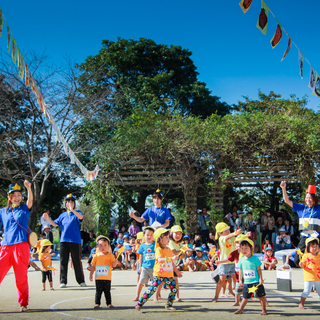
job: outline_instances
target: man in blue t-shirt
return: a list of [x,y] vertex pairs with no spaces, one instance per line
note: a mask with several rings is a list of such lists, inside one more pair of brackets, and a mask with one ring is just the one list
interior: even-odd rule
[[170,213],[168,209],[161,206],[161,203],[164,195],[162,191],[158,189],[153,194],[153,200],[154,206],[149,208],[143,213],[142,217],[139,217],[135,215],[132,211],[130,212],[129,216],[136,220],[137,222],[142,223],[146,220],[149,220],[149,225],[156,229],[161,228],[166,228],[169,226],[171,217]]

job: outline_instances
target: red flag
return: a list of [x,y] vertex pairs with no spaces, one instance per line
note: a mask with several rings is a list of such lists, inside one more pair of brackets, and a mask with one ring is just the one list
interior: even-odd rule
[[7,44],[8,52],[10,53],[11,42],[11,38],[10,29],[7,23],[6,22],[7,32]]
[[282,28],[280,24],[278,23],[276,31],[272,39],[271,40],[271,44],[272,48],[275,48],[278,43],[279,43],[282,37]]
[[2,36],[3,26],[3,15],[1,9],[0,10],[0,38]]
[[25,64],[25,85],[29,87],[30,87],[30,77],[29,70],[26,62]]

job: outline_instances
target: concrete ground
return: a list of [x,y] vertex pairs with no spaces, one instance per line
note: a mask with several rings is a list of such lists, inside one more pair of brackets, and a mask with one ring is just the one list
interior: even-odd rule
[[[112,278],[112,302],[116,308],[107,310],[104,299],[102,303],[103,309],[93,310],[95,290],[94,283],[89,282],[89,272],[84,270],[88,287],[81,288],[75,281],[73,270],[69,269],[69,282],[66,289],[59,289],[59,271],[53,276],[54,291],[47,290],[42,293],[41,273],[30,269],[28,275],[29,279],[30,295],[29,312],[20,314],[13,270],[11,269],[0,286],[0,319],[70,319],[74,318],[81,319],[104,319],[109,316],[115,319],[162,319],[169,317],[173,319],[207,319],[211,317],[216,317],[220,320],[229,319],[246,319],[250,317],[260,317],[261,308],[259,302],[249,302],[242,315],[233,315],[236,308],[231,306],[234,298],[222,298],[215,304],[211,303],[215,290],[215,285],[210,276],[210,272],[184,272],[180,282],[180,295],[184,302],[174,304],[178,311],[172,312],[165,311],[165,298],[156,304],[150,299],[139,313],[134,308],[135,304],[132,300],[135,294],[136,286],[136,271],[113,271]],[[316,293],[311,293],[305,304],[307,310],[300,310],[298,306],[303,288],[303,275],[301,269],[292,269],[292,292],[277,291],[276,271],[263,271],[268,302],[270,306],[267,310],[269,318],[292,317],[298,319],[320,319],[320,304]],[[162,297],[168,296],[169,290],[162,290]],[[59,261],[54,261],[52,265],[59,270]],[[87,261],[83,260],[83,264],[85,267]]]

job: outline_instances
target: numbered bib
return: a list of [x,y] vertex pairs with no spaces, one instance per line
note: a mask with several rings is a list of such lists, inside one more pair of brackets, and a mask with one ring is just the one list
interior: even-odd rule
[[146,253],[145,255],[145,259],[146,261],[155,260],[155,253]]
[[256,275],[255,270],[245,270],[243,271],[244,279],[255,279],[256,277]]
[[109,275],[110,266],[96,266],[96,277],[103,276],[108,277]]

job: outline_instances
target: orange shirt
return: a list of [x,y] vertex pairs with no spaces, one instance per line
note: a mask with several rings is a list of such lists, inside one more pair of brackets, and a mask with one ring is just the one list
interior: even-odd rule
[[109,252],[105,255],[99,252],[94,255],[94,256],[91,263],[94,265],[96,270],[95,275],[95,279],[98,280],[111,280],[112,263],[116,260],[113,254]]
[[156,262],[155,263],[153,276],[158,276],[163,278],[168,277],[173,277],[173,264],[171,260],[172,259],[170,259],[164,263],[159,263],[158,260],[160,258],[170,258],[174,255],[173,254],[171,249],[167,247],[163,249],[161,247],[157,247],[155,251]]
[[52,265],[50,253],[42,252],[44,253],[39,253],[39,261],[43,261],[42,262],[41,268],[43,272],[44,271],[43,264],[44,266],[47,270],[51,269],[47,267],[51,267]]
[[140,253],[139,255],[138,250],[141,244],[139,243],[137,243],[135,247],[136,256],[137,258],[137,262],[139,262],[139,261]]
[[304,276],[304,281],[320,281],[320,255],[318,254],[315,256],[310,253],[305,253],[303,256],[301,261],[303,262],[305,266],[303,270]]

